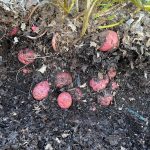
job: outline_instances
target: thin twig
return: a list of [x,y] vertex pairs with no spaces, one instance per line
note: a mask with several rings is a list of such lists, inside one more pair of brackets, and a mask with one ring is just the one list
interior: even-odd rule
[[18,75],[22,69],[26,67],[27,66],[29,65],[27,64],[28,65],[25,65],[18,70],[16,76],[16,81],[18,84]]
[[29,35],[26,36],[26,37],[34,40],[39,38],[45,35],[48,30],[47,28],[43,33],[35,37],[33,37]]
[[35,6],[32,10],[30,14],[27,19],[27,22],[30,20],[33,14],[39,6],[39,4]]
[[[5,36],[6,35],[6,28],[5,31],[4,31],[5,33],[2,35],[2,37],[0,38],[1,41]],[[3,31],[2,32],[3,32]]]
[[100,17],[105,16],[115,12],[119,10],[127,5],[128,4],[124,3],[122,4],[118,4],[113,7],[113,6],[109,9],[107,11],[103,12],[98,16]]

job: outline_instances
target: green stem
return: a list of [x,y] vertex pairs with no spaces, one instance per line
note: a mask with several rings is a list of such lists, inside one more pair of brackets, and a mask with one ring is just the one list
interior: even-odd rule
[[119,25],[123,23],[124,20],[122,18],[122,20],[116,23],[108,25],[102,26],[98,26],[99,29],[111,28]]

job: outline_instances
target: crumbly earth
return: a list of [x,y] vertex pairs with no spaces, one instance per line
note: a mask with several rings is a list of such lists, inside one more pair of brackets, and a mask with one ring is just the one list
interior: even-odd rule
[[[80,40],[80,42],[70,46],[66,50],[65,40],[61,43],[64,47],[56,52],[51,48],[51,42],[54,28],[41,37],[33,40],[25,36],[22,30],[16,36],[20,42],[14,44],[14,37],[10,37],[6,36],[0,39],[0,50],[3,61],[0,62],[0,149],[5,150],[84,150],[150,150],[150,127],[149,123],[150,115],[150,54],[148,42],[149,38],[149,30],[150,20],[149,15],[143,12],[139,12],[136,16],[128,18],[128,22],[121,26],[113,29],[120,35],[120,45],[118,49],[108,53],[98,52],[92,43],[94,43],[92,36],[96,34],[92,33],[89,37]],[[78,86],[82,89],[83,96],[80,101],[74,101],[72,107],[67,110],[63,110],[57,106],[57,96],[63,91],[70,91]],[[108,68],[112,67],[116,67],[117,75],[109,84],[105,90],[98,92],[94,92],[89,86],[89,80],[93,77],[100,76],[107,73]],[[20,68],[24,66],[18,61],[17,56],[19,50],[26,47],[34,49],[39,55],[33,64],[28,65],[31,71],[29,74],[23,74]],[[40,102],[33,99],[31,91],[35,84],[46,79],[51,83],[51,90],[48,98]],[[65,70],[71,73],[73,78],[73,84],[59,89],[55,87],[54,80],[57,72]],[[114,95],[113,104],[108,107],[102,107],[97,101],[97,96],[104,96],[106,94]],[[113,92],[111,89],[111,83],[114,79],[119,84],[119,88]],[[46,67],[46,71],[38,71],[44,64]],[[141,20],[137,22],[138,17],[141,16]],[[0,26],[4,30],[4,23]],[[29,31],[33,36],[37,35]],[[136,27],[133,26],[135,21]],[[138,25],[138,30],[135,29]]]

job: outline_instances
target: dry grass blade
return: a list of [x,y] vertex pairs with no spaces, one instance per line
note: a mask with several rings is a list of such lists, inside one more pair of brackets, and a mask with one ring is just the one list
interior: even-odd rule
[[150,11],[150,1],[149,0],[145,1],[147,0],[144,1],[140,0],[132,0],[130,1],[138,7],[138,8],[148,11]]
[[81,35],[82,37],[84,35],[88,27],[89,19],[91,15],[93,9],[98,0],[92,0],[94,1],[88,0],[87,1],[87,8],[84,12],[83,25]]
[[141,7],[142,5],[142,4],[141,0],[131,0],[131,2],[133,2],[136,6]]
[[72,0],[72,1],[69,8],[69,13],[71,11],[76,2],[76,0]]
[[62,8],[63,11],[67,14],[69,14],[71,11],[76,2],[76,0],[71,0],[71,3],[69,0],[65,0],[61,1],[59,0],[57,0],[55,1],[57,5],[61,8]]
[[76,0],[75,3],[76,7],[76,11],[79,12],[79,0]]

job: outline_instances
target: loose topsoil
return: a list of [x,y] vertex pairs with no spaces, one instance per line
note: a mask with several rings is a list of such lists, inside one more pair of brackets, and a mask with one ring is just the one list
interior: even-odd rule
[[[99,31],[83,38],[76,43],[68,46],[61,37],[62,42],[57,52],[52,49],[51,42],[53,35],[53,28],[43,36],[33,40],[24,35],[24,31],[20,31],[16,36],[19,42],[17,43],[14,42],[14,37],[8,36],[1,38],[0,44],[0,51],[2,59],[0,66],[0,149],[3,150],[150,150],[150,127],[149,123],[150,111],[150,54],[148,42],[149,39],[150,19],[148,14],[141,11],[136,17],[129,17],[128,22],[120,27],[112,29],[118,32],[120,39],[120,47],[108,53],[98,52],[94,46],[94,37],[98,35]],[[114,80],[119,84],[119,88],[113,92],[111,89],[111,83],[103,92],[94,92],[89,86],[89,80],[93,77],[106,73],[111,66],[115,67],[117,71],[117,75]],[[56,97],[63,91],[67,91],[71,92],[75,87],[80,87],[83,93],[83,98],[79,101],[74,101],[72,106],[67,110],[62,110],[57,104]],[[19,50],[27,47],[33,49],[40,55],[33,64],[27,66],[32,70],[29,74],[23,74],[21,68],[24,66],[18,60],[17,55]],[[40,102],[33,99],[31,91],[35,84],[46,79],[51,83],[51,90],[48,98]],[[73,78],[73,83],[70,85],[58,90],[54,85],[55,76],[58,71],[67,71],[71,73]],[[97,97],[109,94],[114,95],[113,103],[107,107],[103,107],[97,102]],[[132,20],[137,21],[141,16],[144,13],[140,26],[143,30],[139,32],[128,23]],[[43,64],[47,67],[44,73],[38,71]],[[9,28],[2,23],[0,27],[4,30]],[[35,32],[30,34],[35,37]]]

